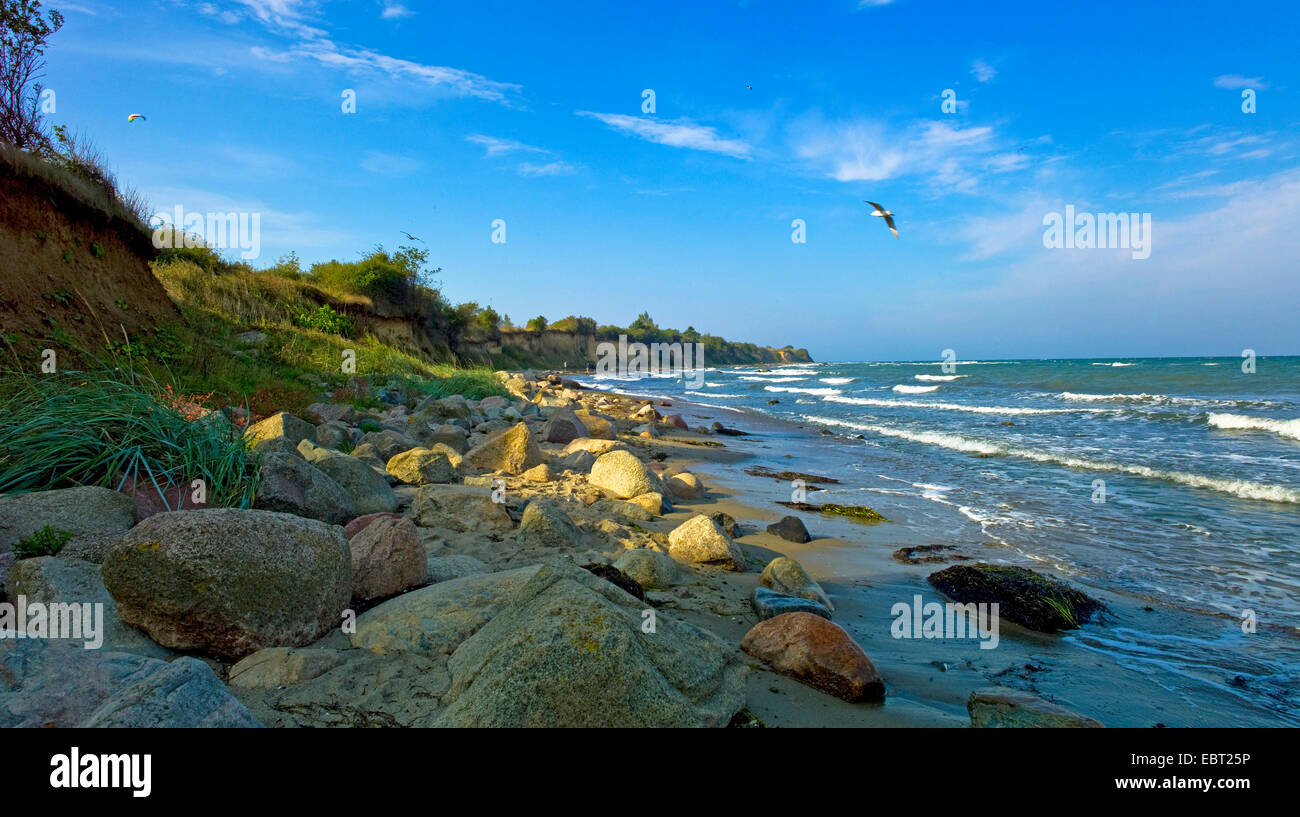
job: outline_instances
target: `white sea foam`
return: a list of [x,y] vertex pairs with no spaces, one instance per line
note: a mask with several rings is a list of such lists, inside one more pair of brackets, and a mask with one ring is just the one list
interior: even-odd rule
[[939,389],[941,386],[918,386],[899,384],[893,386],[892,389],[894,392],[906,394],[920,394],[933,392]]
[[1225,430],[1247,430],[1272,432],[1284,437],[1300,440],[1300,418],[1287,420],[1252,417],[1242,415],[1226,413],[1210,413],[1208,417],[1209,426]]
[[971,454],[1013,457],[1071,468],[1104,472],[1121,473],[1144,478],[1163,480],[1191,487],[1213,490],[1249,499],[1300,504],[1300,490],[1272,484],[1207,476],[1193,473],[1154,468],[1148,466],[1095,460],[1052,452],[1002,445],[992,441],[941,432],[917,431],[873,424],[857,423],[812,415],[803,415],[807,421],[839,426]]
[[744,381],[773,383],[788,382],[793,382],[808,379],[804,377],[793,376],[781,377],[752,376],[743,376],[738,379]]
[[1121,367],[1128,367],[1137,365],[1136,363],[1128,362],[1119,362],[1103,363],[1095,362],[1090,365],[1098,366]]
[[1160,406],[1177,405],[1181,406],[1214,407],[1242,407],[1253,406],[1264,407],[1281,405],[1272,401],[1262,400],[1238,400],[1174,396],[1144,393],[1130,394],[1123,393],[1107,394],[1077,393],[1067,391],[1054,394],[1042,394],[1038,396],[1053,396],[1059,399],[1075,402],[1124,402]]
[[1091,413],[1114,413],[1121,409],[1091,408],[1065,408],[1053,409],[970,405],[947,402],[917,401],[898,399],[889,399],[831,396],[823,398],[826,402],[834,402],[855,405],[890,408],[897,407],[931,409],[997,415],[1037,415]]
[[843,385],[854,381],[856,379],[852,377],[830,377],[826,378],[819,378],[820,381],[832,385]]
[[795,393],[808,394],[818,396],[833,396],[842,394],[842,390],[831,388],[804,388],[792,387],[770,386],[764,386],[766,391],[775,392]]
[[689,395],[713,398],[742,398],[748,396],[741,394],[735,394],[712,392],[685,391],[684,394]]
[[941,381],[945,382],[967,377],[967,375],[936,375],[919,374],[914,375],[914,379],[922,381]]

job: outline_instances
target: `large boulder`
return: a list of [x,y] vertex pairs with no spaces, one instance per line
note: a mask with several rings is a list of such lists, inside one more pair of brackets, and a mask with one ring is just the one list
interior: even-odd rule
[[307,461],[341,486],[352,498],[356,515],[392,512],[398,508],[398,499],[387,479],[366,462],[360,459],[330,451],[304,442],[299,444],[299,451]]
[[804,612],[790,612],[759,622],[742,639],[741,650],[771,665],[774,670],[823,691],[851,702],[878,700],[885,696],[884,683],[867,655],[843,628],[815,614]]
[[448,424],[440,424],[434,426],[408,427],[408,436],[415,440],[419,445],[432,448],[438,444],[442,444],[463,455],[468,449],[468,431],[460,426]]
[[298,457],[282,453],[273,453],[262,457],[260,464],[260,476],[253,507],[263,510],[289,513],[340,525],[358,514],[352,495],[322,470]]
[[818,583],[811,577],[799,562],[791,558],[782,556],[774,559],[766,565],[760,576],[759,584],[776,592],[810,600],[820,605],[830,612],[835,610],[828,596]]
[[227,691],[210,667],[200,660],[184,656],[170,662],[135,654],[86,649],[65,641],[32,638],[0,639],[0,728],[100,727],[171,728],[220,727],[258,727],[263,725]]
[[681,472],[670,476],[664,481],[670,493],[675,497],[681,499],[697,499],[705,496],[705,487],[695,474],[688,472]]
[[666,589],[674,583],[678,569],[677,563],[670,556],[648,549],[638,548],[625,551],[618,556],[613,565],[644,588],[651,589]]
[[971,719],[971,726],[977,728],[1103,728],[1102,723],[1061,706],[1039,698],[1029,693],[1004,687],[994,687],[975,690],[968,700],[968,709]]
[[521,422],[511,427],[494,433],[470,450],[464,457],[467,461],[478,468],[489,471],[503,471],[510,474],[519,474],[543,462],[540,450],[527,425]]
[[566,408],[556,409],[543,428],[542,436],[547,442],[567,444],[575,439],[590,437],[589,431],[579,418],[570,410]]
[[385,598],[426,583],[428,579],[427,555],[416,526],[407,518],[382,517],[369,524],[349,540],[352,569],[352,597],[362,599]]
[[524,510],[517,536],[517,540],[521,546],[566,547],[575,547],[580,535],[578,529],[569,516],[551,501],[542,499],[532,499]]
[[745,702],[745,668],[734,651],[714,635],[675,618],[666,611],[653,611],[619,588],[585,570],[559,559],[548,561],[487,624],[455,650],[449,664],[453,682],[437,725],[487,727],[678,727],[725,726]]
[[579,438],[570,442],[561,452],[560,456],[565,457],[579,451],[587,452],[597,457],[614,450],[629,450],[627,443],[612,439]]
[[620,451],[616,450],[600,455],[594,464],[588,477],[589,484],[616,498],[628,499],[642,494],[659,491],[659,479],[647,469],[644,463],[629,451]]
[[471,556],[462,554],[451,554],[443,556],[429,556],[426,561],[429,579],[430,583],[439,583],[466,576],[492,572],[483,561]]
[[304,682],[320,676],[342,663],[342,659],[337,651],[329,649],[272,647],[258,651],[242,659],[229,669],[227,682],[229,686],[252,689],[276,687],[282,685]]
[[[390,429],[384,429],[379,431],[366,433],[359,439],[358,448],[364,445],[369,446],[363,454],[373,451],[376,456],[385,463],[401,452],[417,447],[417,443],[405,435]],[[358,455],[358,451],[354,449],[353,454]]]
[[576,417],[588,431],[588,437],[611,441],[616,439],[616,435],[613,418],[606,415],[586,410],[579,410],[574,412]]
[[429,484],[421,486],[410,512],[420,527],[442,529],[457,533],[471,532],[487,535],[499,539],[514,532],[515,524],[504,504],[492,500],[493,492],[491,488],[478,486]]
[[305,650],[265,650],[250,656],[231,670],[230,691],[268,726],[287,728],[364,728],[431,727],[450,682],[446,669],[446,657],[409,653],[378,655],[365,650],[312,648]]
[[8,583],[10,597],[24,596],[27,604],[102,604],[102,622],[93,622],[99,643],[95,648],[113,652],[125,652],[163,659],[170,657],[174,653],[149,638],[141,631],[122,622],[117,604],[104,586],[99,565],[78,559],[49,556],[21,560],[12,569]]
[[88,549],[95,549],[136,524],[136,513],[133,501],[129,496],[102,487],[76,487],[48,491],[0,495],[0,553],[11,551],[14,545],[46,527],[72,534],[60,551],[65,554],[81,555]]
[[387,472],[404,483],[415,485],[434,483],[451,483],[457,481],[460,475],[463,459],[459,453],[444,444],[434,444],[434,447],[418,447],[394,456],[386,465]]
[[316,426],[288,412],[279,412],[249,426],[244,433],[244,440],[249,447],[261,450],[261,444],[278,439],[283,439],[295,448],[302,439],[314,439]]
[[1031,570],[1014,566],[978,563],[971,565],[958,565],[930,574],[928,581],[946,595],[962,604],[998,603],[1001,618],[1041,632],[1051,632],[1078,627],[1103,608],[1101,603],[1064,583]]
[[669,533],[669,554],[679,561],[720,567],[730,570],[743,572],[746,568],[746,561],[743,551],[711,518],[698,513]]
[[155,642],[174,649],[202,651],[225,658],[238,658],[269,646],[301,646],[317,640],[339,624],[351,594],[352,572],[348,545],[340,528],[297,516],[257,510],[211,509],[160,513],[134,527],[108,549],[103,568],[104,584],[117,602],[122,620],[144,630]]
[[353,646],[381,654],[412,652],[428,654],[449,654],[495,615],[538,570],[538,565],[500,572],[470,575],[434,584],[389,600],[365,612],[356,620],[356,632],[349,637]]

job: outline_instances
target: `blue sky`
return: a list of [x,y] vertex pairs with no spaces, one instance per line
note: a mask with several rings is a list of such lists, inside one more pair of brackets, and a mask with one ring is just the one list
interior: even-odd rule
[[[964,358],[1300,353],[1300,156],[1294,56],[1300,13],[1292,3],[1256,3],[1248,13],[1209,2],[976,3],[929,0],[616,4],[430,3],[376,0],[46,1],[68,18],[49,49],[46,84],[58,93],[55,120],[93,137],[126,182],[144,192],[156,210],[260,212],[263,266],[292,249],[307,263],[404,243],[402,229],[425,240],[450,300],[488,303],[518,321],[577,313],[624,325],[645,309],[661,324],[774,345],[804,345],[818,360],[935,359],[948,347]],[[1151,213],[1151,257],[1139,261],[1122,249],[1047,249],[1043,217],[1068,205],[1081,212]],[[896,240],[862,200],[880,201],[898,215]],[[356,114],[342,113],[343,90],[356,91]],[[494,219],[506,221],[506,243],[491,242]],[[806,223],[806,243],[791,242],[793,219]],[[1256,113],[1242,112],[1242,89],[1255,91]],[[655,113],[642,113],[644,89],[655,91]],[[944,89],[955,92],[957,112],[943,113]]]

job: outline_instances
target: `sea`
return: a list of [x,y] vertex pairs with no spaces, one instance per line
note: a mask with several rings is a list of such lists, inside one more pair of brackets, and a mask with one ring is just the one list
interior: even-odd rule
[[[801,459],[834,471],[836,502],[871,505],[887,517],[907,519],[909,542],[947,542],[960,538],[977,558],[1047,569],[1073,584],[1220,620],[1221,625],[1186,637],[1134,627],[1090,627],[1069,635],[1078,645],[1191,684],[1213,684],[1291,724],[1300,724],[1300,357],[1176,358],[847,362],[725,367],[650,376],[577,378],[592,388],[678,400],[822,432],[806,436]],[[844,574],[852,575],[852,554],[845,554]]]

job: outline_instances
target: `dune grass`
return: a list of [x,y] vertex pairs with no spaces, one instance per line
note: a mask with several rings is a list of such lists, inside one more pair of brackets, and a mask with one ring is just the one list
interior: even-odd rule
[[107,368],[98,371],[70,372],[37,376],[8,372],[0,383],[0,415],[7,419],[0,431],[0,493],[17,493],[89,485],[117,490],[125,486],[151,486],[167,507],[167,490],[189,492],[193,480],[203,479],[208,506],[250,507],[257,483],[257,456],[246,448],[237,430],[220,414],[200,416],[201,402],[160,385],[148,375],[131,369]]

